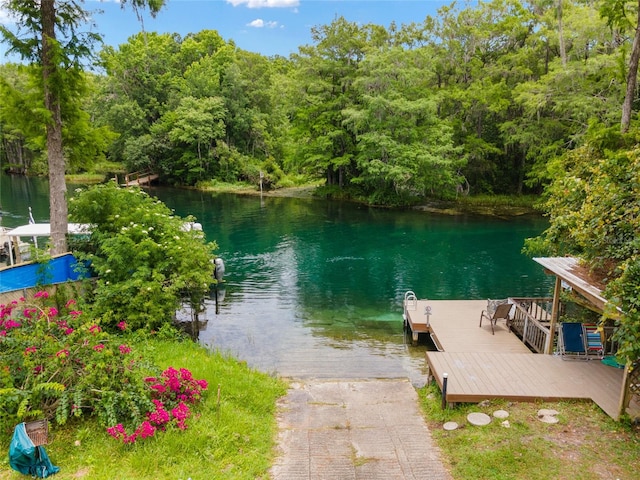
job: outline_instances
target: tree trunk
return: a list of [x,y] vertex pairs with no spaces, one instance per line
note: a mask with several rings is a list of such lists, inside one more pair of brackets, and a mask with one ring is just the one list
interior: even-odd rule
[[50,197],[51,255],[61,254],[67,252],[66,237],[68,226],[68,208],[66,200],[65,161],[63,154],[62,135],[62,125],[58,79],[56,79],[58,66],[55,57],[55,19],[56,13],[54,0],[41,0],[42,36],[42,65],[45,106],[52,116],[46,126],[46,141],[48,161]]
[[638,11],[635,32],[629,64],[625,97],[622,109],[621,126],[621,132],[625,133],[629,130],[632,112],[632,107],[635,97],[637,77],[638,67],[640,56],[640,0],[638,2]]
[[563,0],[558,0],[557,12],[558,18],[558,29],[559,45],[561,60],[563,67],[566,67],[567,63],[567,57],[565,41],[563,29],[563,10],[562,6]]

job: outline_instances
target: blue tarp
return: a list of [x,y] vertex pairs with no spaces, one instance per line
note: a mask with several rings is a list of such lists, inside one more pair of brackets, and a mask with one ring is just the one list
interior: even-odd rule
[[84,272],[87,270],[83,268],[77,271],[78,261],[72,254],[65,254],[51,259],[43,263],[30,263],[22,265],[17,265],[0,271],[0,293],[6,292],[39,286],[79,280],[88,276]]

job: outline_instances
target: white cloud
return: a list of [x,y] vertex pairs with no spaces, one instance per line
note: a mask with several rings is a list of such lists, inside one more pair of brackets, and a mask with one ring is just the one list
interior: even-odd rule
[[241,5],[246,5],[247,8],[288,8],[295,7],[299,6],[300,2],[299,0],[225,0],[231,4],[235,7]]
[[247,26],[257,28],[263,28],[265,27],[270,28],[274,28],[278,26],[278,22],[274,21],[270,21],[266,22],[261,19],[257,19],[247,24]]
[[2,7],[0,7],[0,24],[5,25],[12,23],[16,23],[14,18],[9,11]]

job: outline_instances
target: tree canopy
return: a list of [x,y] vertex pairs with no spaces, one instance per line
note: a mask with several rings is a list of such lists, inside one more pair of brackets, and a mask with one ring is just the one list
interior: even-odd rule
[[[98,54],[99,73],[84,72],[80,61],[91,49],[92,35],[82,35],[79,29],[87,13],[75,2],[3,1],[23,20],[26,36],[1,29],[12,47],[34,63],[28,66],[5,64],[0,70],[0,89],[6,101],[0,102],[0,160],[4,169],[14,166],[33,174],[47,170],[41,160],[46,153],[52,188],[52,211],[64,195],[64,169],[91,170],[91,164],[102,157],[123,165],[128,171],[151,170],[161,175],[162,182],[188,186],[219,182],[242,182],[276,188],[304,180],[323,179],[324,193],[384,205],[411,205],[432,197],[450,199],[462,193],[545,193],[551,224],[546,233],[528,245],[530,251],[580,255],[610,281],[608,295],[625,315],[620,332],[621,352],[629,358],[640,356],[640,322],[638,315],[638,172],[637,71],[640,54],[640,2],[621,0],[490,0],[459,6],[455,3],[440,9],[436,15],[408,25],[362,25],[337,16],[331,24],[312,27],[312,42],[288,58],[264,56],[241,50],[211,29],[184,36],[142,32],[118,47],[106,46]],[[157,12],[164,2],[133,0],[124,4]],[[38,33],[46,30],[48,40],[40,44]],[[50,17],[55,5],[61,15]]]

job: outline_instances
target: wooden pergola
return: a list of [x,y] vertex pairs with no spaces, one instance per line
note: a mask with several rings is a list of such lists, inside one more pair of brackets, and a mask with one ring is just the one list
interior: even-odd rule
[[[559,314],[560,302],[560,295],[564,284],[579,294],[598,312],[604,312],[607,301],[602,295],[603,286],[597,284],[588,278],[588,271],[579,264],[579,260],[574,257],[539,257],[532,259],[545,268],[545,273],[556,275],[556,280],[553,295],[553,304],[550,329],[552,336],[555,332]],[[551,354],[554,352],[552,342],[549,346],[549,350],[544,353]]]

